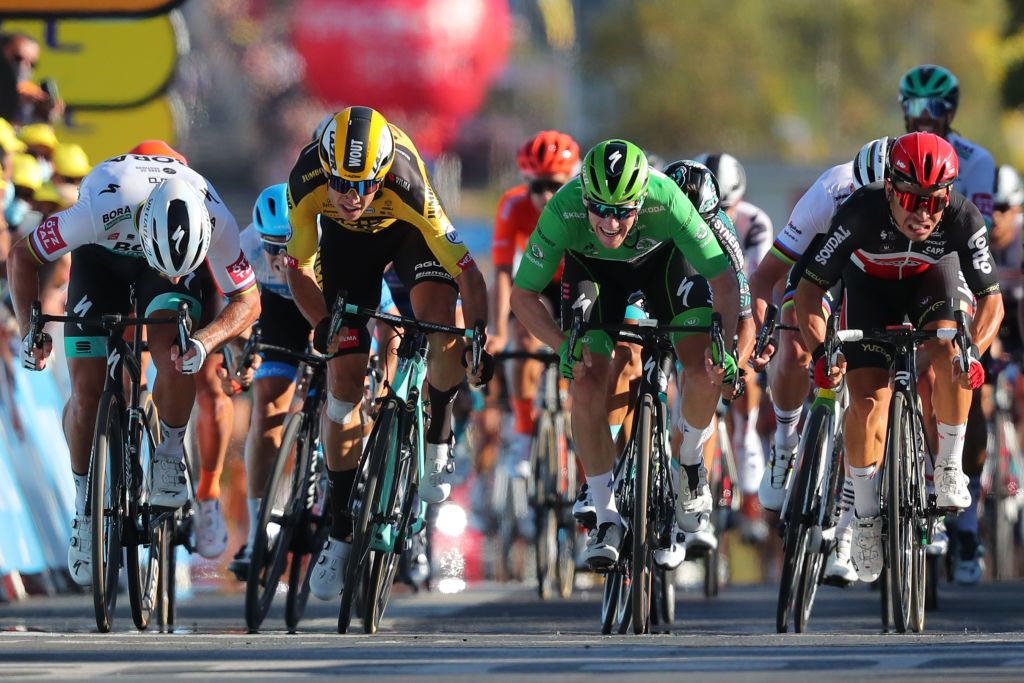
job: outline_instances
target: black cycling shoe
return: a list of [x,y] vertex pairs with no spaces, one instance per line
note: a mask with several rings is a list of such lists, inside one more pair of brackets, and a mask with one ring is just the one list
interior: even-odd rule
[[228,570],[234,574],[238,581],[245,582],[248,578],[251,555],[248,545],[243,545],[234,556],[228,566]]
[[584,481],[572,509],[573,515],[577,522],[583,527],[589,531],[595,529],[597,525],[596,509],[594,504],[592,495],[590,494],[588,484]]

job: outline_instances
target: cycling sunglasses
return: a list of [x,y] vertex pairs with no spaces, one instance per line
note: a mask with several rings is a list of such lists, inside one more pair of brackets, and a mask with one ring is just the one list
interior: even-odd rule
[[378,191],[383,184],[383,179],[373,180],[351,181],[335,176],[328,176],[328,183],[330,188],[335,191],[342,194],[348,194],[351,190],[355,190],[359,195],[364,196],[372,194]]
[[587,210],[601,218],[606,218],[614,216],[618,220],[624,220],[633,216],[637,215],[641,205],[637,204],[623,206],[609,205],[596,202],[586,201]]
[[905,115],[911,118],[916,118],[921,117],[926,111],[931,118],[938,119],[944,117],[953,110],[952,106],[945,100],[937,98],[931,98],[921,97],[919,98],[910,98],[903,101],[902,106]]
[[893,189],[897,198],[898,202],[902,208],[911,213],[917,212],[923,206],[928,213],[934,214],[944,209],[949,204],[949,190],[940,195],[926,195],[920,194],[911,190],[902,189],[893,183]]
[[563,185],[562,183],[550,178],[536,178],[529,181],[528,186],[530,194],[543,194],[548,192],[553,193],[557,192]]

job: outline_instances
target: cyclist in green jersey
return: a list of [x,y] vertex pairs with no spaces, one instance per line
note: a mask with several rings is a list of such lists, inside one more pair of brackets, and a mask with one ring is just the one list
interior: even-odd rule
[[[547,204],[528,243],[514,281],[510,305],[518,319],[540,340],[559,351],[563,375],[573,379],[572,425],[578,451],[596,507],[597,527],[590,537],[584,557],[592,567],[608,566],[617,560],[623,529],[612,491],[614,447],[608,427],[605,400],[611,376],[612,339],[602,331],[590,330],[571,351],[567,337],[539,298],[563,256],[562,319],[569,326],[574,308],[585,308],[592,323],[616,323],[622,320],[629,295],[642,289],[650,317],[675,325],[709,325],[713,307],[722,314],[726,337],[732,338],[738,317],[739,289],[734,271],[712,233],[683,192],[661,172],[650,169],[641,149],[628,141],[613,139],[598,144],[585,157],[581,174],[562,187]],[[683,437],[679,453],[682,469],[676,512],[678,526],[685,532],[698,532],[708,524],[712,503],[701,447],[710,434],[712,418],[725,384],[730,386],[738,368],[730,357],[725,360],[725,368],[717,368],[710,358],[710,339],[706,333],[677,333],[672,337],[687,377],[682,395]],[[686,276],[687,264],[700,276]]]

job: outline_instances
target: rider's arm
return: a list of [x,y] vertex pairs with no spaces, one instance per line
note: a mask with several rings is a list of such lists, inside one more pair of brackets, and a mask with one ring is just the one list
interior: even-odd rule
[[289,217],[291,232],[287,246],[287,267],[286,279],[297,307],[313,328],[324,318],[329,315],[327,305],[315,274],[314,266],[319,240],[317,219],[318,211],[316,198],[320,194],[309,190],[301,181],[301,175],[293,170],[288,189]]
[[794,302],[797,320],[806,348],[814,350],[826,340],[826,321],[822,308],[822,297],[826,295],[827,288],[820,285],[809,279],[806,272],[804,278],[800,280],[796,290]]
[[989,347],[997,334],[1003,318],[1003,308],[997,269],[991,255],[986,227],[981,212],[973,203],[963,202],[962,207],[963,214],[955,224],[964,226],[962,237],[956,245],[960,268],[966,282],[977,301],[976,313],[972,322],[972,340],[982,353]]
[[492,296],[492,312],[493,332],[490,340],[497,351],[501,350],[508,338],[508,323],[510,311],[509,299],[512,285],[512,271],[515,248],[515,228],[512,215],[512,201],[507,193],[499,203],[496,214],[492,248],[492,265],[495,270],[495,275]]
[[229,211],[219,202],[210,207],[211,216],[215,219],[211,242],[207,258],[209,267],[219,288],[228,299],[228,303],[208,326],[197,331],[192,336],[202,343],[208,352],[212,352],[247,329],[258,319],[261,307],[255,275],[241,247],[238,225]]
[[536,337],[553,349],[559,349],[565,337],[552,315],[542,301],[540,293],[551,280],[568,247],[569,241],[568,227],[554,207],[555,202],[548,202],[526,246],[515,277],[510,297],[510,305],[518,320]]
[[795,294],[795,306],[797,321],[807,349],[812,351],[825,341],[826,330],[825,318],[822,312],[821,300],[831,286],[840,279],[843,269],[850,261],[859,239],[855,216],[861,204],[852,200],[842,205],[831,221],[831,226],[809,260]]
[[42,265],[29,247],[27,236],[16,242],[10,253],[8,263],[8,277],[14,309],[20,332],[20,336],[24,337],[29,331],[31,304],[40,299],[40,273]]
[[773,248],[756,268],[752,274],[749,282],[752,302],[752,312],[756,327],[760,328],[764,321],[764,317],[767,306],[773,301],[773,292],[776,285],[785,279],[792,265],[780,257]]

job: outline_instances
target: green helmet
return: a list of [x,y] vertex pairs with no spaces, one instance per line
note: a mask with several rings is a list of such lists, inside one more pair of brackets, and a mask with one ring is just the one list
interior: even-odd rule
[[954,110],[958,107],[959,95],[959,86],[958,81],[954,74],[944,67],[930,64],[926,64],[910,69],[902,78],[899,85],[899,99],[901,104],[906,110],[906,102],[913,99],[926,99],[941,100],[945,102],[950,110]]
[[649,177],[649,168],[646,156],[642,149],[634,144],[619,138],[600,142],[586,154],[582,164],[581,175],[582,191],[584,200],[613,206],[637,204],[643,201],[648,187]]

